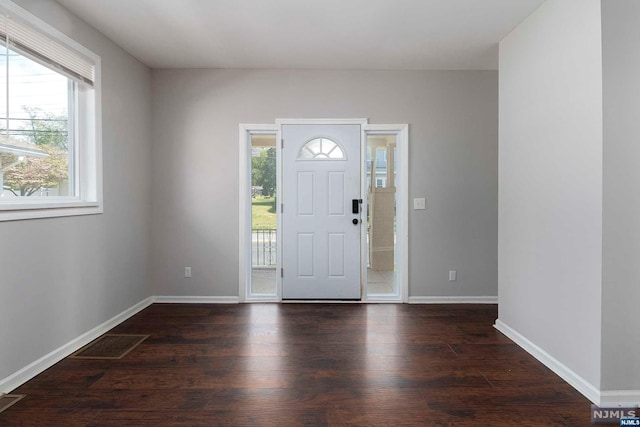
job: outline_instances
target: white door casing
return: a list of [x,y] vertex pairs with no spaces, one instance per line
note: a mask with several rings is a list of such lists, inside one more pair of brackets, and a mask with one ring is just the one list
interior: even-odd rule
[[361,200],[361,126],[354,124],[284,124],[281,129],[283,142],[282,155],[282,200],[283,204],[282,221],[282,299],[361,299],[361,213],[352,213],[352,199]]

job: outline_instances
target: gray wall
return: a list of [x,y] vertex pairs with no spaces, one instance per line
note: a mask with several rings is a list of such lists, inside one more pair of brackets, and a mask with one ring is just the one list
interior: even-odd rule
[[[153,70],[153,143],[152,166],[153,192],[152,265],[155,294],[162,295],[238,296],[238,178],[238,123],[274,123],[275,118],[333,118],[366,117],[373,123],[410,123],[410,197],[427,196],[427,210],[409,212],[409,242],[410,296],[497,296],[497,71],[397,72],[381,71],[241,70]],[[191,280],[182,278],[185,265],[194,268]],[[449,269],[458,270],[458,282],[448,282]]]
[[640,192],[638,188],[640,181],[640,51],[638,44],[640,37],[640,3],[636,0],[602,0],[602,11],[604,114],[604,206],[602,324],[602,390],[640,390],[640,335],[638,331],[638,302],[640,298],[640,264],[637,259],[640,252]]
[[88,216],[6,222],[0,223],[0,378],[4,378],[149,296],[149,252],[151,110],[150,101],[151,78],[149,69],[53,1],[47,0],[20,0],[16,3],[68,35],[102,57],[103,85],[103,154],[104,176],[104,214]]
[[500,43],[500,59],[499,238],[499,319],[598,388],[600,384],[602,240],[602,72],[599,0],[548,0]]

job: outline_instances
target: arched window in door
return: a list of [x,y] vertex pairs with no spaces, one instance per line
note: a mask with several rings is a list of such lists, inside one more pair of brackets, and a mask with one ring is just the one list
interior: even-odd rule
[[328,138],[314,138],[304,144],[297,156],[297,160],[346,160],[343,150],[338,143]]

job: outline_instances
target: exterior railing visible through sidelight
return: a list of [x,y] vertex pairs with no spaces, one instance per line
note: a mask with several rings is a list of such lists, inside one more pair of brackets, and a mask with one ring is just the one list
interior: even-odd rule
[[277,244],[276,239],[276,229],[252,229],[252,267],[273,268],[275,267],[277,262],[276,253]]

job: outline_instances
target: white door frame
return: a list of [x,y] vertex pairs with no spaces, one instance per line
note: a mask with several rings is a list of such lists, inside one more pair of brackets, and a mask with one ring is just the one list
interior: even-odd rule
[[[251,255],[251,205],[250,201],[251,189],[251,135],[276,135],[276,141],[276,167],[277,171],[281,170],[280,144],[277,143],[281,139],[278,125],[250,124],[239,124],[239,131],[239,302],[281,302],[281,289],[280,276],[276,274],[277,280],[275,297],[251,296],[251,274],[252,270]],[[281,221],[279,209],[277,211],[277,227],[276,241],[280,242]],[[280,271],[281,251],[280,245],[277,243],[276,252],[277,262],[276,271]],[[281,185],[280,174],[276,174],[276,186],[278,190]]]
[[[361,264],[362,272],[361,276],[362,302],[408,302],[408,131],[408,124],[369,124],[366,118],[354,119],[276,119],[275,125],[261,124],[239,124],[239,210],[240,214],[239,229],[239,302],[282,302],[282,281],[277,273],[276,296],[267,298],[250,295],[251,279],[251,209],[249,194],[251,193],[250,158],[251,135],[265,134],[276,135],[276,141],[281,141],[282,125],[297,124],[320,124],[324,125],[343,124],[355,124],[361,126],[361,192],[363,199],[367,197],[366,184],[366,158],[367,136],[377,134],[397,134],[398,175],[396,179],[397,187],[397,210],[396,214],[398,226],[396,239],[397,265],[396,281],[398,294],[389,296],[367,296],[366,263],[363,255]],[[276,142],[276,169],[281,172],[282,162],[281,144]],[[366,255],[366,227],[361,227],[361,253]],[[277,219],[277,242],[282,242],[281,234],[282,228],[280,211],[278,208]],[[277,272],[281,269],[282,250],[279,243],[277,249]],[[277,173],[277,193],[281,198],[281,173]],[[329,300],[324,302],[337,302]]]
[[[397,202],[396,213],[397,228],[396,233],[396,258],[397,262],[396,281],[396,295],[379,295],[369,296],[367,290],[367,269],[366,262],[362,262],[363,302],[408,302],[408,211],[409,207],[408,194],[408,124],[368,124],[362,126],[362,139],[363,158],[366,162],[367,136],[372,135],[396,135],[397,170],[396,185],[396,198]],[[368,206],[368,192],[366,186],[366,168],[363,168],[362,186],[363,206]],[[368,249],[365,235],[362,239],[362,253],[366,254]]]

